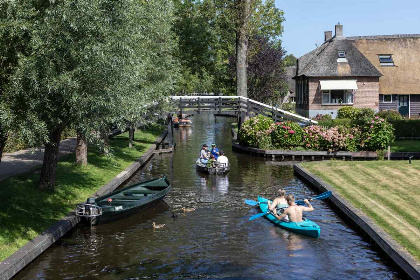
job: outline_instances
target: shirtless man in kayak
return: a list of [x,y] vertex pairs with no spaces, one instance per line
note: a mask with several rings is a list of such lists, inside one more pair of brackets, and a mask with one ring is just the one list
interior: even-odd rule
[[286,200],[285,195],[285,190],[281,188],[281,189],[278,190],[278,197],[273,200],[272,205],[268,200],[268,206],[269,210],[275,214],[277,214],[277,210],[286,208],[289,206]]
[[274,216],[279,220],[283,219],[286,215],[289,217],[289,221],[294,222],[302,222],[303,220],[303,212],[310,212],[314,210],[314,209],[307,199],[303,200],[307,206],[300,206],[295,204],[295,200],[294,195],[290,194],[286,196],[286,200],[289,206],[289,207],[285,209],[283,213],[280,216],[275,214]]

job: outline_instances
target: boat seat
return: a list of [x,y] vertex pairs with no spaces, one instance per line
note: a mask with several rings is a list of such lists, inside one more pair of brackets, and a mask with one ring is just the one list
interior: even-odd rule
[[159,192],[160,191],[144,190],[128,190],[130,191],[126,191],[122,193],[127,196],[131,196],[135,194],[143,194],[147,195],[152,194]]

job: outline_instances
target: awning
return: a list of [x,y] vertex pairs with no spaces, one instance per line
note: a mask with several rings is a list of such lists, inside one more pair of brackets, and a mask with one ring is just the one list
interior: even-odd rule
[[321,90],[354,90],[358,89],[357,85],[356,80],[320,80]]

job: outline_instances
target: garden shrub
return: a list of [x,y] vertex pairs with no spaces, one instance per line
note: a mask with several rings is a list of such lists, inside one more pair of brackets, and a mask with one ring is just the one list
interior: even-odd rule
[[270,118],[260,115],[256,116],[247,120],[242,124],[241,128],[238,133],[238,138],[241,145],[252,147],[267,149],[271,148],[271,133],[274,129],[274,121]]
[[305,147],[309,149],[316,150],[335,152],[341,150],[345,150],[346,146],[346,136],[340,132],[338,127],[334,127],[326,129],[319,126],[313,125],[315,126],[311,126],[305,127],[304,131],[303,142]]
[[352,119],[343,118],[341,119],[334,119],[332,123],[332,126],[346,127],[348,128],[352,127],[353,123]]
[[281,109],[287,111],[294,113],[296,112],[296,103],[292,102],[288,102],[290,103],[284,103],[281,105]]
[[376,112],[372,109],[368,108],[361,108],[363,109],[358,109],[355,117],[357,118],[355,119],[370,119],[374,117],[375,113]]
[[373,151],[386,149],[394,139],[394,130],[393,126],[384,119],[377,116],[366,122],[362,128],[363,129],[361,141],[361,147],[365,150]]
[[343,107],[339,109],[337,113],[337,118],[340,119],[351,119],[353,120],[357,118],[358,113],[359,109],[352,107]]
[[401,120],[389,120],[389,121],[393,126],[395,130],[395,137],[398,138],[420,137],[420,119],[403,119]]
[[331,120],[332,120],[332,116],[329,114],[317,114],[316,116],[311,119],[318,121]]
[[292,121],[287,121],[283,122],[279,122],[275,124],[275,128],[271,135],[272,143],[275,148],[284,149],[289,149],[303,145],[302,144],[303,134],[303,130],[301,126],[297,123]]
[[318,120],[318,125],[322,127],[325,127],[329,128],[334,126],[334,124],[333,120],[320,120],[319,122]]
[[382,110],[377,113],[376,116],[386,119],[387,121],[394,120],[402,120],[403,118],[401,114],[396,110]]

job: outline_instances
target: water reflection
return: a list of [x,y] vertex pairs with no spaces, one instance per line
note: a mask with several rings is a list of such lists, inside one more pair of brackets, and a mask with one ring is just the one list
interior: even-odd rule
[[[308,213],[306,217],[321,225],[321,237],[317,239],[295,234],[274,226],[264,218],[248,221],[249,216],[257,213],[256,209],[243,204],[245,198],[256,199],[258,195],[273,197],[279,185],[294,194],[298,199],[313,196],[314,192],[294,176],[292,166],[264,161],[264,159],[232,152],[231,147],[230,121],[204,114],[193,118],[193,127],[176,129],[174,137],[177,143],[175,154],[155,156],[142,171],[138,172],[127,184],[167,174],[173,188],[162,203],[129,218],[96,227],[78,227],[62,239],[19,274],[15,279],[72,279],[76,278],[97,279],[234,279],[398,279],[398,274],[359,236],[342,222],[323,201],[317,200],[313,204],[316,211]],[[222,176],[197,173],[194,165],[202,144],[213,142],[226,152],[231,165],[230,173]],[[152,222],[165,225],[163,229],[153,230]],[[184,213],[181,207],[195,207],[195,211]]]

